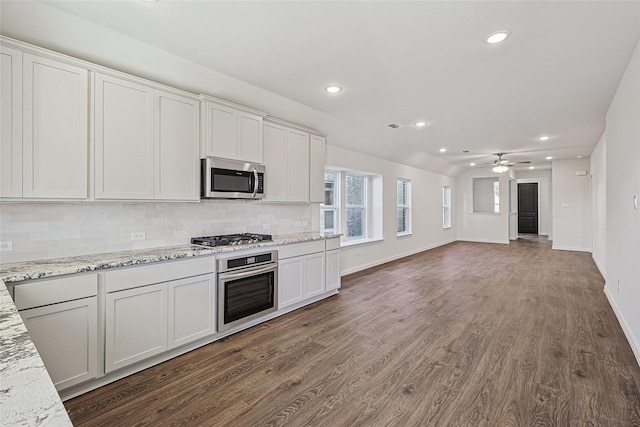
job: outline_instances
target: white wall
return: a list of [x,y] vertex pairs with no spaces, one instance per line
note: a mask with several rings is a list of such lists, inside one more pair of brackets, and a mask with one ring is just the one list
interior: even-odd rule
[[592,214],[593,226],[592,230],[593,242],[592,256],[602,275],[606,278],[606,210],[607,206],[606,193],[606,138],[604,133],[590,156],[591,177],[592,199]]
[[635,50],[624,76],[621,81],[606,117],[606,281],[605,290],[640,364],[640,210],[634,208],[634,196],[640,197],[640,42]]
[[456,215],[458,231],[457,240],[509,244],[509,174],[499,175],[500,185],[500,213],[496,214],[490,213],[473,213],[473,178],[497,177],[489,168],[468,169],[456,179],[457,195],[451,197],[456,201],[456,207],[454,211]]
[[538,207],[539,214],[538,223],[538,234],[543,235],[548,235],[550,240],[552,240],[552,172],[549,168],[548,170],[538,170],[518,171],[516,175],[518,183],[538,183],[538,196],[539,200]]
[[[452,228],[442,229],[442,186],[450,186],[452,194],[452,211],[455,212],[457,208],[455,201],[456,187],[454,178],[449,177],[333,146],[327,146],[326,166],[366,171],[382,175],[383,179],[383,240],[344,247],[341,251],[341,274],[349,274],[376,265],[454,241],[456,237],[455,215],[452,215]],[[411,179],[412,195],[411,205],[412,225],[412,235],[397,237],[396,207],[397,195],[396,182],[397,178]]]
[[[589,159],[574,159],[552,161],[552,173],[553,249],[584,251],[591,252],[591,241],[592,228],[591,215],[591,192],[589,172]],[[577,176],[576,171],[588,171],[585,176]]]

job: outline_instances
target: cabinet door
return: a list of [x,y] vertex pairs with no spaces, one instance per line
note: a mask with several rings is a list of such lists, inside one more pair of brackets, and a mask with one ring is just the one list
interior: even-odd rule
[[284,127],[270,123],[264,123],[264,163],[266,168],[265,187],[265,201],[286,201],[287,183],[286,135],[288,131]]
[[0,84],[1,114],[0,119],[1,123],[0,130],[0,197],[22,197],[22,52],[14,49],[2,46],[0,52]]
[[234,109],[211,103],[206,103],[207,115],[207,130],[205,138],[206,155],[231,159],[236,159],[237,155],[236,134],[236,112]]
[[29,333],[58,391],[97,377],[98,371],[97,338],[97,297],[91,297],[68,302],[54,304],[42,307],[19,311]]
[[37,198],[72,198],[83,199],[87,197],[88,179],[88,70],[24,53],[23,61],[23,196]]
[[310,149],[309,162],[310,166],[309,173],[310,186],[309,201],[313,203],[324,203],[324,179],[325,157],[325,138],[317,135],[310,135]]
[[288,131],[287,140],[287,161],[288,179],[287,177],[288,188],[287,201],[296,202],[309,202],[309,133],[292,129]]
[[167,285],[165,283],[106,294],[105,373],[107,373],[163,352],[167,349]]
[[173,348],[206,336],[215,333],[216,308],[215,303],[215,282],[213,274],[170,282],[168,286],[168,304],[169,308],[168,317],[168,347]]
[[250,162],[263,163],[263,119],[262,117],[246,113],[238,112],[237,159]]
[[304,288],[305,288],[304,299],[323,294],[325,291],[325,252],[310,254],[305,257],[305,271]]
[[335,289],[339,289],[341,285],[340,268],[340,249],[332,250],[326,252],[326,256],[325,260],[326,266],[326,291],[334,290]]
[[278,262],[278,308],[280,309],[296,303],[303,299],[303,283],[304,277],[303,275],[304,257],[296,257],[280,261]]
[[199,128],[199,102],[189,98],[163,92],[156,91],[156,116],[155,183],[154,198],[168,200],[199,200],[198,142]]
[[153,89],[121,79],[97,73],[95,80],[95,195],[96,199],[153,199],[154,160],[153,115]]

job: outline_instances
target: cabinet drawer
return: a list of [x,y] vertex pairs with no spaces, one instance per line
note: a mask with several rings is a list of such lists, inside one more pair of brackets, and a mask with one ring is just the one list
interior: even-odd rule
[[97,273],[82,275],[71,275],[52,279],[35,281],[16,285],[14,290],[15,302],[16,307],[20,310],[83,298],[97,295]]
[[144,265],[139,265],[117,270],[109,271],[105,273],[106,281],[106,293],[114,292],[137,287],[200,275],[214,272],[215,262],[213,256],[205,256],[188,259]]
[[298,243],[282,246],[279,247],[278,256],[279,259],[284,259],[296,256],[299,256],[312,253],[323,252],[325,249],[325,244],[323,240],[319,240],[315,241],[301,243]]
[[340,239],[339,237],[337,238],[330,238],[325,241],[326,243],[326,249],[327,251],[336,249],[340,249]]

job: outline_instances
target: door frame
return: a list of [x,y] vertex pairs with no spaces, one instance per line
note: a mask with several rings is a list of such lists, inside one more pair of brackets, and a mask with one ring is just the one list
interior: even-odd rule
[[[538,187],[537,196],[537,200],[538,210],[537,217],[538,235],[540,235],[541,227],[541,216],[542,216],[540,212],[541,208],[541,179],[537,178],[520,178],[516,180],[518,184],[532,183],[536,183]],[[519,198],[519,192],[518,195]]]

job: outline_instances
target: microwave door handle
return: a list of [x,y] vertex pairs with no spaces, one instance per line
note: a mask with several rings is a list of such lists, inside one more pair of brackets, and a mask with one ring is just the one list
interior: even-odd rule
[[255,199],[258,189],[258,173],[256,169],[254,167],[253,172],[254,179],[253,182],[253,188],[254,186],[252,197],[254,197]]

